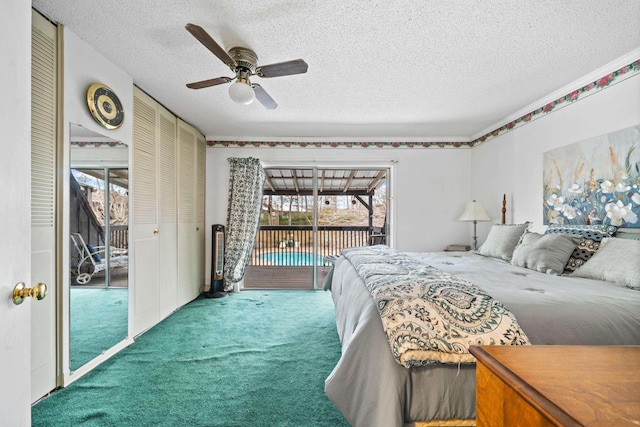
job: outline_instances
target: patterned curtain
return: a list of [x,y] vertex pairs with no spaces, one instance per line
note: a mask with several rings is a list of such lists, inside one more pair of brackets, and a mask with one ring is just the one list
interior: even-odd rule
[[262,200],[263,185],[265,181],[265,174],[258,158],[229,158],[230,166],[230,175],[227,226],[225,240],[226,240],[224,274],[225,280],[225,291],[231,291],[236,283],[240,281],[244,276],[253,248],[258,226]]

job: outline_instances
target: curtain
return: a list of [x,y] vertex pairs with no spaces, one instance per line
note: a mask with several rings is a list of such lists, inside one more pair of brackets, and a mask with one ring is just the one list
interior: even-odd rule
[[253,248],[257,231],[262,202],[263,185],[265,181],[265,175],[259,159],[250,158],[229,158],[230,166],[230,176],[227,220],[224,274],[225,280],[225,292],[233,289],[235,283],[239,282],[244,276]]

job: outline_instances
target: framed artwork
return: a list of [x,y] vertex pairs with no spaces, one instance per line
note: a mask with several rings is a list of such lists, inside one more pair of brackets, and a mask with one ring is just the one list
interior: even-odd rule
[[640,228],[640,125],[548,151],[543,154],[544,180],[543,198],[544,224],[608,224],[623,228]]

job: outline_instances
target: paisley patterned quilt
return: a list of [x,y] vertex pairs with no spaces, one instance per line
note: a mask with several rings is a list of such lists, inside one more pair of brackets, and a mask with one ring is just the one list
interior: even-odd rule
[[384,330],[395,360],[405,367],[419,366],[435,363],[472,363],[476,360],[468,351],[469,345],[526,345],[530,342],[513,315],[498,301],[471,283],[417,261],[403,253],[383,245],[345,249],[342,253],[351,263],[362,278],[374,300],[381,317]]

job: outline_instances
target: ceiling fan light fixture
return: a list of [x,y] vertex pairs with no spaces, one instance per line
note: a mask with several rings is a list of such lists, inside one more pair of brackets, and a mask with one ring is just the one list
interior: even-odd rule
[[229,95],[234,102],[243,104],[247,105],[253,102],[255,98],[255,94],[253,89],[247,82],[241,81],[237,81],[229,86]]
[[227,53],[202,27],[188,22],[186,29],[205,47],[210,51],[236,74],[235,78],[227,77],[219,77],[191,83],[185,85],[191,89],[201,89],[228,83],[237,80],[229,88],[229,94],[233,101],[246,105],[252,103],[255,98],[266,108],[271,110],[277,108],[278,104],[259,84],[253,84],[248,80],[252,76],[257,76],[263,78],[267,78],[307,73],[308,64],[303,59],[299,59],[258,66],[258,55],[250,48],[239,46],[231,47]]

